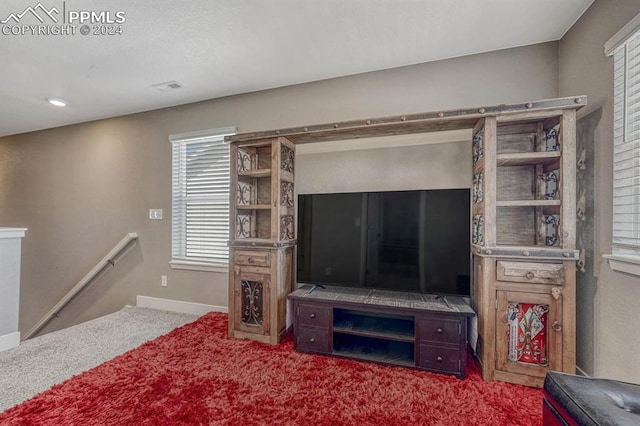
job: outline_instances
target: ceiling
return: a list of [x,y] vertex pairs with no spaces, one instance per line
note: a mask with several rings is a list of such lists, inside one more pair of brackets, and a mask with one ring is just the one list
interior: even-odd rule
[[[260,90],[550,41],[559,40],[594,0],[193,0],[187,1],[165,0],[19,0],[3,0],[0,6],[0,37],[0,136],[16,134]],[[110,21],[125,19],[119,26],[123,33],[110,35],[80,34],[82,25],[88,24],[92,30],[114,30],[119,27],[77,21],[82,11]],[[32,35],[30,31],[38,25],[48,31],[76,31],[72,34]],[[175,80],[183,87],[176,90],[161,91],[151,86]],[[64,99],[69,105],[64,108],[53,107],[44,100],[49,97]]]

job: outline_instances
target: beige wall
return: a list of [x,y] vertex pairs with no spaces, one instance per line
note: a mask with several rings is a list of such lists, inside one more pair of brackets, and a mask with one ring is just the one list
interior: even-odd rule
[[463,141],[388,148],[382,148],[307,154],[299,154],[297,159],[298,173],[296,180],[298,194],[392,190],[456,188],[469,188],[471,184],[471,139]]
[[[595,299],[590,307],[590,300],[582,300],[583,306],[578,305],[578,321],[591,321],[586,315],[593,315],[591,328],[578,338],[578,357],[586,362],[581,367],[589,374],[640,383],[640,365],[637,361],[640,348],[640,334],[637,326],[640,303],[640,277],[613,272],[602,255],[610,252],[612,237],[612,145],[613,59],[604,55],[604,43],[637,14],[640,13],[640,3],[636,0],[596,0],[593,4],[560,42],[560,95],[586,94],[589,98],[589,106],[580,113],[579,117],[597,109],[602,108],[602,117],[595,132],[595,255],[594,274],[596,278]],[[594,354],[580,354],[581,348],[590,348]],[[586,292],[590,289],[578,288],[578,301],[581,301],[580,292]]]
[[[227,306],[227,277],[221,273],[172,270],[170,266],[171,150],[167,135],[235,125],[241,132],[385,115],[552,98],[558,94],[558,43],[547,43],[538,45],[230,97],[144,113],[9,137],[0,139],[0,225],[29,228],[23,243],[22,288],[20,330],[26,332],[111,248],[128,232],[138,232],[140,240],[119,263],[73,302],[46,330],[51,330],[93,318],[135,303],[135,294]],[[376,149],[366,154],[370,165],[385,163],[386,168],[371,176],[371,189],[382,189],[391,181],[402,187],[410,181],[422,187],[430,172],[425,169],[442,167],[441,158],[456,161],[461,144],[406,147],[390,155],[388,149]],[[351,154],[311,154],[324,157],[325,164],[343,161],[329,176],[311,167],[302,156],[297,172],[303,187],[306,173],[323,178],[327,187],[337,188],[355,178],[344,165],[346,157],[358,162],[358,155]],[[459,170],[469,170],[465,165],[451,164],[448,173],[440,178],[439,186],[449,179],[458,186]],[[149,221],[149,208],[164,208],[165,221]],[[168,275],[168,288],[160,287],[160,275]]]

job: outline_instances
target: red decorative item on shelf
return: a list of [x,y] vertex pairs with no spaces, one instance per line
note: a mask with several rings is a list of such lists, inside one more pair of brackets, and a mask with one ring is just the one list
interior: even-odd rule
[[548,365],[547,346],[547,314],[550,308],[546,305],[526,303],[510,302],[508,306],[508,311],[507,313],[509,326],[508,335],[509,346],[508,351],[508,360],[514,362],[519,362],[544,366]]

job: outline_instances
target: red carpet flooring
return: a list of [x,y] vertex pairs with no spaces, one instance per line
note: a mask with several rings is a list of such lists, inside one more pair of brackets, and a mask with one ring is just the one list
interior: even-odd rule
[[465,380],[413,370],[295,352],[290,338],[277,346],[227,338],[227,314],[211,313],[174,331],[65,382],[19,405],[0,414],[0,425],[337,425],[541,425],[542,399],[540,390],[498,382],[484,383],[474,362],[470,359],[469,376]]

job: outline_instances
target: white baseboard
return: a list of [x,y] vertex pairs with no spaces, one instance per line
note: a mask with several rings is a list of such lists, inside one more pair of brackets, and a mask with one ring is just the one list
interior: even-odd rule
[[581,367],[576,366],[576,370],[577,374],[582,376],[589,377],[591,377],[585,371],[580,368]]
[[0,336],[0,352],[6,350],[16,347],[20,344],[20,332],[14,332]]
[[138,307],[142,307],[197,315],[203,315],[209,312],[221,312],[228,313],[228,307],[189,302],[145,296],[138,295],[136,299],[136,304]]

